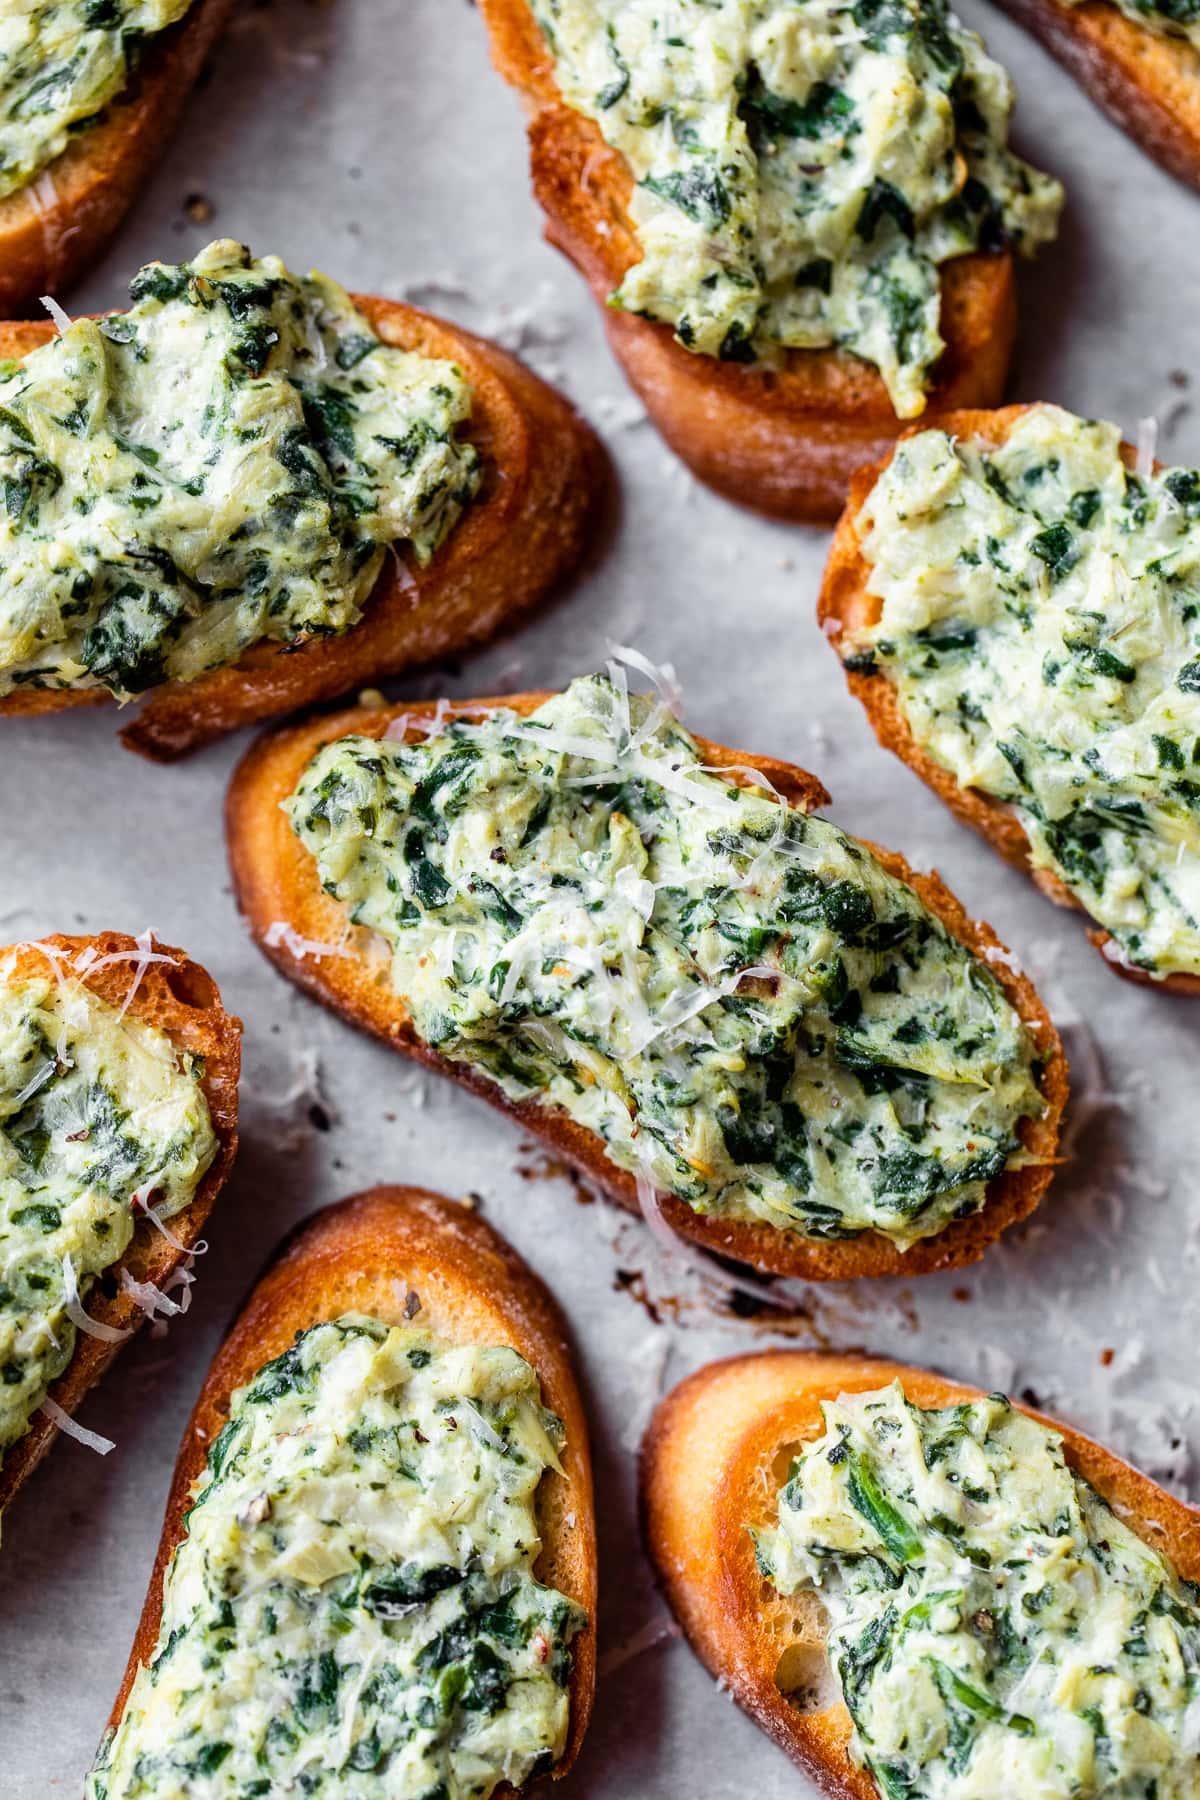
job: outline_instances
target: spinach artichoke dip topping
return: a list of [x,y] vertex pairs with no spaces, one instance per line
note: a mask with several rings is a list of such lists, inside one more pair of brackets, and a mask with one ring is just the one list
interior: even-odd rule
[[903,442],[861,510],[859,529],[871,572],[869,591],[883,600],[879,623],[854,638],[851,665],[878,666],[893,683],[917,742],[960,783],[1013,805],[1027,834],[1037,866],[1053,871],[1114,939],[1121,958],[1152,975],[1200,972],[1200,473],[1186,469],[1138,474],[1121,462],[1118,428],[1040,405],[1020,417],[1004,445],[991,451],[931,429]]
[[9,0],[0,10],[0,199],[20,188],[67,148],[73,130],[94,122],[98,114],[127,87],[141,44],[182,18],[192,0]]
[[348,630],[359,620],[390,544],[403,543],[425,564],[450,532],[480,483],[478,455],[458,434],[470,411],[470,389],[455,365],[384,346],[341,288],[318,273],[297,278],[274,256],[258,260],[234,242],[219,240],[186,265],[150,264],[133,279],[131,310],[96,321],[81,318],[23,361],[0,363],[0,696],[20,687],[106,688],[122,699],[168,679],[185,681],[235,659],[260,639],[290,644]]
[[166,1219],[189,1204],[217,1149],[198,1062],[177,1051],[165,1034],[112,1007],[66,973],[27,980],[0,969],[0,1455],[23,1435],[51,1385],[67,1366],[74,1352],[81,1295],[126,1252],[138,1221],[134,1195],[151,1193],[155,1216]]
[[628,695],[622,679],[583,678],[523,719],[504,709],[453,723],[424,743],[346,737],[320,749],[285,807],[327,890],[392,947],[392,979],[425,1043],[484,1074],[513,1099],[539,1099],[601,1136],[610,1160],[705,1213],[765,1222],[813,1237],[844,1237],[873,1228],[905,1247],[982,1206],[988,1182],[1020,1157],[1019,1121],[1040,1111],[1031,1037],[995,980],[904,884],[832,825],[705,770],[699,747],[658,705]]
[[[1158,35],[1185,38],[1200,52],[1200,0],[1163,0],[1157,4],[1152,0],[1116,0],[1117,7],[1126,17]],[[1061,4],[1078,5],[1082,0],[1061,0]]]
[[372,1317],[349,1315],[309,1329],[237,1394],[196,1487],[183,1538],[168,1570],[156,1653],[139,1669],[116,1734],[103,1746],[87,1787],[89,1800],[209,1800],[290,1793],[354,1800],[477,1800],[507,1781],[517,1788],[560,1758],[567,1738],[572,1637],[587,1622],[580,1608],[531,1574],[540,1546],[534,1500],[543,1473],[558,1468],[561,1423],[542,1408],[537,1375],[513,1349],[449,1345],[416,1328],[391,1328]]
[[1013,96],[1008,75],[939,0],[548,0],[530,0],[555,62],[558,86],[568,104],[592,119],[633,170],[631,211],[643,253],[610,300],[615,307],[670,323],[686,348],[739,363],[777,359],[778,348],[842,347],[879,368],[898,416],[918,415],[942,344],[938,264],[961,254],[1012,244],[1029,254],[1054,236],[1063,194],[1058,184],[1017,159],[1006,146]]
[[823,1404],[825,1433],[796,1459],[778,1498],[778,1525],[755,1534],[759,1566],[784,1594],[816,1589],[829,1615],[828,1651],[854,1726],[850,1754],[871,1773],[884,1800],[998,1800],[1002,1796],[1063,1800],[1194,1800],[1200,1786],[1200,1591],[1120,1521],[1090,1485],[1066,1466],[1060,1437],[1014,1410],[1001,1394],[932,1411],[910,1404],[899,1385]]

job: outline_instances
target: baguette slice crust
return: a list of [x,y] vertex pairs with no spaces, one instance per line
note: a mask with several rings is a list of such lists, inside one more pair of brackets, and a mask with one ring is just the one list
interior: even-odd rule
[[26,186],[0,199],[0,317],[15,317],[36,307],[42,294],[63,295],[101,255],[138,193],[154,171],[161,148],[176,125],[184,104],[232,8],[232,0],[195,0],[185,16],[149,44],[129,88],[105,108],[98,121],[75,133],[68,148]]
[[1080,5],[1061,4],[1059,0],[1000,0],[1000,4],[1062,63],[1103,111],[1165,169],[1193,187],[1200,188],[1200,55],[1186,39],[1162,36],[1122,14],[1111,0],[1086,0]]
[[[129,1015],[164,1033],[179,1048],[205,1060],[201,1084],[219,1147],[190,1204],[170,1220],[170,1232],[183,1248],[176,1247],[146,1218],[139,1224],[123,1257],[96,1281],[85,1299],[91,1317],[115,1329],[133,1331],[144,1323],[144,1313],[118,1283],[122,1268],[135,1280],[162,1286],[197,1243],[235,1158],[238,1139],[238,1093],[242,1022],[225,1011],[216,984],[208,973],[179,950],[152,939],[152,949],[175,959],[172,966],[155,962],[145,968],[129,1008]],[[100,957],[126,953],[132,960],[86,970],[82,979],[87,989],[118,1010],[126,1000],[139,947],[133,937],[106,931],[93,937],[50,935],[39,941],[74,957],[90,947]],[[49,1398],[71,1415],[112,1362],[121,1346],[79,1332],[70,1364],[49,1390]],[[26,1434],[10,1447],[0,1468],[0,1514],[52,1445],[59,1430],[44,1413],[37,1411]],[[14,975],[25,978],[44,977],[52,966],[34,942],[0,951],[0,958],[14,957]]]
[[[533,1568],[538,1579],[580,1603],[592,1624],[573,1640],[568,1742],[553,1777],[565,1775],[578,1754],[588,1724],[594,1692],[597,1567],[591,1466],[586,1422],[565,1321],[549,1291],[507,1242],[469,1208],[424,1190],[382,1185],[324,1209],[284,1241],[255,1285],[209,1370],[180,1445],[147,1595],[109,1725],[117,1727],[139,1666],[153,1657],[161,1621],[164,1578],[174,1549],[181,1540],[191,1487],[203,1470],[209,1448],[228,1416],[231,1395],[307,1327],[353,1311],[369,1313],[389,1324],[406,1324],[405,1297],[415,1291],[422,1305],[416,1321],[453,1342],[512,1346],[539,1376],[544,1402],[564,1422],[563,1477],[550,1472],[539,1485],[535,1507],[543,1545]],[[507,1782],[495,1790],[498,1797],[516,1792]]]
[[[212,670],[189,683],[167,683],[149,695],[120,734],[126,746],[156,761],[172,761],[241,726],[343,695],[352,689],[465,649],[498,633],[557,587],[584,557],[611,486],[608,460],[594,432],[563,397],[500,347],[417,309],[385,299],[353,295],[354,301],[385,344],[458,363],[474,392],[468,434],[481,453],[484,481],[480,492],[426,568],[397,553],[388,556],[359,623],[341,636],[317,638],[297,647],[274,643],[255,644],[233,665]],[[109,701],[104,690],[52,691],[30,688],[0,699],[0,715],[35,714]],[[54,327],[40,323],[0,324],[0,357],[22,357],[51,338]]]
[[[820,1401],[880,1387],[899,1377],[908,1397],[922,1407],[939,1407],[978,1396],[978,1391],[924,1370],[871,1358],[798,1351],[774,1351],[708,1364],[675,1388],[657,1408],[643,1443],[641,1462],[642,1517],[646,1543],[664,1593],[694,1650],[735,1699],[827,1795],[879,1800],[874,1780],[848,1759],[851,1722],[827,1664],[822,1610],[814,1594],[783,1595],[758,1572],[748,1526],[774,1522],[777,1492],[795,1448],[821,1434]],[[1086,1478],[1127,1525],[1167,1557],[1187,1580],[1200,1578],[1200,1513],[1082,1434],[1027,1408],[1020,1409],[1063,1435],[1068,1464]],[[817,1694],[811,1711],[789,1703],[776,1677],[780,1672],[789,1691],[806,1687]]]
[[[235,892],[254,939],[285,975],[356,1025],[486,1100],[545,1143],[603,1192],[633,1213],[640,1212],[635,1178],[608,1160],[602,1140],[558,1109],[532,1101],[512,1102],[488,1079],[434,1051],[416,1036],[405,1004],[390,985],[388,956],[380,955],[370,934],[348,925],[345,909],[321,889],[313,860],[280,808],[320,745],[351,733],[381,738],[396,719],[429,720],[436,710],[432,702],[410,706],[345,712],[266,735],[249,752],[235,773],[227,799],[227,839]],[[977,1261],[994,1238],[1035,1209],[1050,1181],[1067,1089],[1067,1066],[1058,1035],[1030,981],[1002,961],[988,966],[1031,1031],[1045,1067],[1040,1086],[1047,1110],[1040,1120],[1023,1122],[1023,1140],[1040,1164],[1002,1173],[991,1185],[985,1208],[902,1252],[881,1233],[821,1242],[761,1223],[702,1216],[677,1197],[662,1196],[660,1209],[674,1231],[705,1249],[773,1274],[817,1280],[927,1272]],[[971,920],[937,875],[916,873],[900,855],[869,845],[887,872],[907,882],[950,932],[978,956],[999,945],[989,926]],[[808,812],[830,799],[816,777],[790,764],[697,739],[708,763],[730,769],[730,779],[747,786],[746,766],[759,770],[786,800]],[[475,715],[502,705],[527,716],[550,696],[535,693],[453,704],[447,716]],[[345,955],[314,955],[302,942],[340,947],[345,939]],[[271,926],[281,923],[291,930],[270,943]]]
[[[1034,866],[1028,837],[1013,808],[979,790],[964,787],[918,743],[903,712],[895,686],[883,671],[867,672],[845,668],[849,688],[863,706],[880,744],[910,766],[960,820],[981,834],[1011,864],[1029,874],[1036,885],[1055,904],[1090,915],[1053,871]],[[844,511],[834,533],[818,599],[818,619],[825,634],[839,653],[842,635],[878,622],[883,603],[866,590],[872,568],[862,551],[856,524],[857,515],[886,465],[886,461],[855,475]],[[990,411],[965,411],[931,423],[953,436],[995,448],[1003,444],[1019,418],[1032,408],[1026,404]],[[1125,978],[1162,991],[1200,995],[1200,977],[1177,973],[1158,980],[1113,958],[1106,950],[1112,936],[1097,926],[1086,934],[1113,970]],[[1136,461],[1136,449],[1124,443],[1121,454],[1131,467]],[[920,424],[904,436],[930,427]]]
[[[660,433],[699,479],[740,504],[785,520],[820,523],[836,518],[855,469],[880,459],[903,428],[877,371],[864,361],[837,350],[787,350],[780,370],[758,370],[691,353],[676,341],[669,325],[608,307],[607,298],[642,253],[628,209],[633,179],[624,156],[607,145],[596,123],[564,104],[555,81],[553,60],[526,0],[479,0],[498,71],[519,91],[530,115],[529,133],[533,190],[546,215],[546,237],[578,267],[602,308],[610,345]],[[928,399],[929,416],[955,408],[996,405],[1002,394],[1017,324],[1013,257],[1005,253],[965,255],[942,265],[941,332],[946,344]]]

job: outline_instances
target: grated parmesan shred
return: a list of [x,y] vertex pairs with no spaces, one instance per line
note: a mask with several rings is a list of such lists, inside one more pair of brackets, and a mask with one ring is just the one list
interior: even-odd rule
[[43,294],[40,298],[40,303],[50,315],[55,325],[56,330],[59,336],[63,336],[70,329],[73,322],[66,310],[51,296]]
[[83,1307],[73,1262],[69,1253],[62,1260],[66,1312],[71,1321],[79,1330],[99,1341],[112,1344],[123,1342],[131,1335],[129,1330],[111,1326],[93,1318]]
[[41,1403],[39,1410],[59,1431],[100,1455],[105,1457],[116,1447],[115,1441],[81,1426],[75,1419],[48,1396]]
[[302,962],[310,956],[317,960],[331,958],[346,958],[351,952],[343,945],[334,945],[303,936],[288,921],[276,920],[269,925],[263,943],[269,948],[282,947]]

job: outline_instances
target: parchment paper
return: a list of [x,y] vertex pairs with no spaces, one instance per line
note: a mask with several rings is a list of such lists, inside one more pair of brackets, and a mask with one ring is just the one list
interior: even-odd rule
[[[1077,1068],[1072,1156],[1035,1221],[965,1274],[804,1292],[802,1342],[868,1346],[1038,1400],[1186,1489],[1200,1437],[1194,1406],[1199,1203],[1195,1054],[1200,1008],[1119,982],[1087,945],[1077,919],[1052,907],[953,820],[912,775],[878,748],[813,620],[826,534],[764,523],[699,489],[643,420],[606,348],[596,310],[575,273],[540,241],[517,102],[490,68],[481,21],[464,0],[275,0],[243,8],[132,219],[102,267],[66,303],[76,310],[122,304],[127,279],[144,259],[186,256],[219,231],[365,290],[409,298],[500,338],[565,386],[605,434],[622,479],[621,519],[602,559],[563,601],[511,640],[408,691],[467,693],[560,683],[601,663],[614,640],[677,665],[689,723],[709,736],[812,766],[832,790],[836,820],[941,870],[972,911],[986,915],[1043,985]],[[142,1598],[178,1438],[204,1370],[238,1301],[280,1235],[310,1209],[383,1179],[478,1195],[486,1215],[526,1253],[569,1309],[590,1398],[602,1547],[601,1678],[592,1732],[563,1800],[806,1795],[808,1784],[712,1683],[684,1644],[658,1638],[666,1617],[637,1544],[634,1448],[656,1394],[706,1359],[772,1340],[754,1323],[715,1319],[655,1253],[643,1226],[584,1196],[498,1115],[411,1069],[298,995],[251,949],[230,899],[221,829],[221,798],[241,740],[164,770],[120,750],[112,710],[0,726],[0,942],[54,930],[152,927],[206,964],[246,1023],[242,1159],[213,1219],[191,1312],[158,1341],[145,1332],[82,1409],[82,1422],[118,1441],[108,1459],[62,1440],[10,1510],[0,1554],[0,1793],[15,1800],[77,1794],[115,1693]],[[1019,148],[1065,179],[1071,197],[1061,243],[1021,275],[1022,326],[1013,392],[1119,420],[1132,437],[1142,417],[1157,416],[1161,456],[1200,461],[1200,197],[1169,180],[1100,117],[1061,69],[983,0],[965,0],[964,10],[1017,77]]]

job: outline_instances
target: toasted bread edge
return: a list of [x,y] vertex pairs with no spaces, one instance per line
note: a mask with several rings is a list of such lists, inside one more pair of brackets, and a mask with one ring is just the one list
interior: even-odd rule
[[1096,104],[1167,171],[1200,190],[1200,54],[1187,40],[1160,35],[1122,14],[1111,0],[1086,0],[1073,6],[1062,0],[1000,0],[1000,4],[1066,67]]

